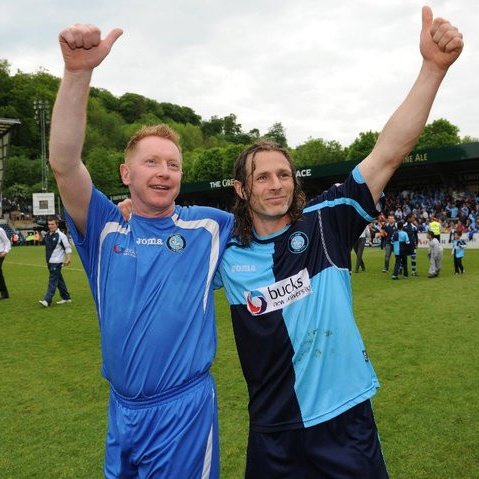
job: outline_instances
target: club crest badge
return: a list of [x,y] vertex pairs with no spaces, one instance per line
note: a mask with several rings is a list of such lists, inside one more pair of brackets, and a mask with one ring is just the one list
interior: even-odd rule
[[301,232],[296,232],[290,236],[289,241],[289,250],[293,253],[301,253],[307,249],[309,242],[309,240],[305,233]]
[[169,236],[166,242],[167,247],[170,251],[175,252],[180,252],[184,250],[186,246],[186,241],[184,237],[182,235],[178,234],[174,234],[170,236]]

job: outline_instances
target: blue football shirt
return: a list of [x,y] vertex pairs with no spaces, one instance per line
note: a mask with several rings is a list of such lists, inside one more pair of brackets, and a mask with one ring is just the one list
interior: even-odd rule
[[378,210],[357,167],[343,184],[335,185],[308,204],[300,220],[269,237],[256,237],[248,248],[243,247],[233,238],[225,253],[215,282],[217,287],[224,286],[231,309],[235,339],[250,398],[249,409],[252,430],[263,432],[309,427],[328,420],[338,415],[374,395],[379,384],[354,319],[350,278],[351,248],[366,226],[378,214]]
[[133,215],[128,224],[124,221],[117,207],[100,192],[94,188],[89,209],[86,235],[81,237],[70,218],[68,222],[77,249],[85,269],[96,305],[100,328],[103,365],[101,370],[117,393],[128,398],[149,398],[181,386],[210,368],[216,349],[216,337],[212,280],[230,235],[233,219],[231,215],[213,208],[176,206],[173,216],[166,218],[146,218]]

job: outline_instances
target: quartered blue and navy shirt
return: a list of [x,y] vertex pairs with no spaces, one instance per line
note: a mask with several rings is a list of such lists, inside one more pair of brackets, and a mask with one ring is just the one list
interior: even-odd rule
[[367,224],[377,216],[378,211],[359,169],[355,168],[343,184],[334,185],[307,205],[300,220],[268,237],[255,237],[250,246],[244,248],[233,238],[226,249],[215,282],[216,287],[224,286],[230,306],[236,343],[250,398],[249,409],[252,430],[266,432],[308,427],[329,420],[374,395],[379,384],[354,319],[350,278],[350,253],[353,245]]

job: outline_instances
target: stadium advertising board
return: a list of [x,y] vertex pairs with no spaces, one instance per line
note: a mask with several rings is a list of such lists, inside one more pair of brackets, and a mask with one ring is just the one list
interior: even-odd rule
[[[225,179],[215,181],[211,181],[208,183],[210,189],[223,188],[228,187],[232,187],[234,183],[234,179],[232,178],[223,178]],[[296,172],[296,176],[301,178],[306,177],[311,177],[312,175],[312,169],[310,168],[307,168],[303,169],[298,169]]]
[[[467,233],[463,233],[462,238],[466,243],[466,249],[479,249],[479,234],[477,233],[474,234],[472,239],[469,239]],[[452,235],[449,233],[441,233],[440,238],[440,242],[444,249],[452,249]],[[419,243],[418,244],[418,248],[429,248],[429,242],[426,233],[419,233],[418,236]]]
[[46,216],[55,214],[55,203],[54,193],[32,193],[33,211],[33,216]]

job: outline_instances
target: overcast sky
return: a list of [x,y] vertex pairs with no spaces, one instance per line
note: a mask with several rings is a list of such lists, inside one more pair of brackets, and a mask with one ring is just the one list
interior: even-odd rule
[[[418,46],[423,0],[204,0],[200,1],[188,0],[87,0],[76,2],[57,0],[15,0],[2,3],[0,19],[0,58],[10,61],[12,74],[18,70],[32,74],[42,67],[55,76],[62,76],[62,62],[57,37],[62,29],[74,23],[94,23],[106,32],[115,27],[124,28],[124,35],[118,40],[110,54],[94,74],[93,85],[108,90],[118,97],[126,92],[134,92],[156,100],[190,107],[204,119],[235,113],[244,131],[257,127],[263,135],[276,122],[283,123],[290,146],[297,146],[311,137],[338,141],[346,147],[363,131],[379,130],[404,97],[415,79],[421,62]],[[461,136],[479,137],[479,35],[477,31],[479,19],[479,3],[475,0],[434,0],[429,3],[435,16],[447,18],[463,32],[465,41],[465,51],[449,72],[438,96],[429,121],[443,117],[459,127]]]

